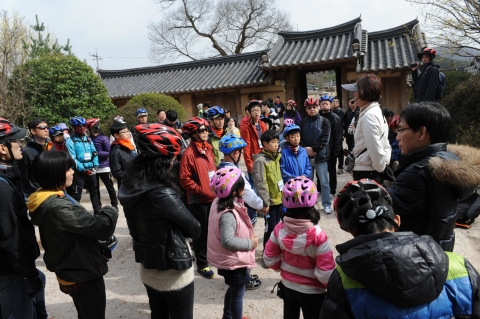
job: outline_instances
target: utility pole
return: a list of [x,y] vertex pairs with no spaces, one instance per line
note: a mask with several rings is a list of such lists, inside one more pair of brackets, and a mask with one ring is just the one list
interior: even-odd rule
[[90,54],[89,52],[90,57],[91,56],[95,58],[93,60],[95,61],[96,60],[97,67],[96,70],[99,70],[99,60],[102,60],[102,58],[98,56],[97,49],[95,50],[95,54]]

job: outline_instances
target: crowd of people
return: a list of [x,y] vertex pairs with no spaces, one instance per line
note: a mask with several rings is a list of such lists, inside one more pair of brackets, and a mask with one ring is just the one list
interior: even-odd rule
[[[451,122],[450,115],[442,105],[431,101],[409,104],[397,115],[379,104],[382,87],[381,79],[374,75],[363,75],[355,83],[342,85],[350,94],[348,109],[343,110],[337,97],[323,96],[304,100],[306,115],[303,119],[294,100],[288,100],[285,105],[278,96],[270,101],[251,100],[245,108],[246,114],[239,126],[228,109],[206,103],[200,104],[198,115],[181,124],[174,110],[157,110],[157,123],[148,123],[148,110],[141,108],[136,111],[138,124],[129,129],[122,117],[116,116],[110,127],[110,139],[101,131],[99,119],[76,116],[69,121],[70,128],[63,122],[50,127],[45,119],[35,118],[28,123],[29,142],[23,143],[28,131],[0,117],[0,318],[47,318],[45,303],[45,276],[34,264],[40,253],[33,226],[38,226],[46,268],[55,274],[61,291],[71,296],[79,318],[105,318],[106,300],[104,276],[117,241],[114,234],[121,204],[132,240],[135,261],[140,264],[140,279],[146,289],[152,318],[193,318],[194,292],[194,270],[206,280],[216,275],[210,265],[216,267],[228,287],[224,296],[223,319],[242,319],[245,290],[261,288],[261,278],[253,273],[259,238],[254,229],[259,213],[265,220],[261,266],[281,272],[276,294],[283,300],[284,318],[319,318],[480,318],[480,276],[467,260],[453,252],[457,201],[468,196],[480,183],[479,151],[468,147],[446,147]],[[336,247],[340,255],[334,259],[327,235],[320,225],[321,213],[329,214],[333,211],[341,228],[354,238]],[[353,178],[337,195],[337,174],[351,173]],[[88,190],[93,209],[90,213],[80,203],[84,188]],[[107,190],[111,205],[102,205],[99,184],[101,179]],[[247,172],[242,172],[238,165],[243,156]]]

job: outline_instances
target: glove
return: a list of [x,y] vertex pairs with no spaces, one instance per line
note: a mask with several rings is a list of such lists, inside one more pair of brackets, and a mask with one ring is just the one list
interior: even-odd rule
[[36,277],[32,278],[25,278],[28,282],[32,291],[30,292],[29,297],[32,299],[41,292],[44,288],[44,283],[41,278],[37,275]]

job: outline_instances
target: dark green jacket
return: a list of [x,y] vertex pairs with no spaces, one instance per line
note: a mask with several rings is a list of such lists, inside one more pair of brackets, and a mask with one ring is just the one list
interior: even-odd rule
[[105,259],[101,253],[98,240],[106,240],[111,237],[114,232],[118,217],[118,210],[110,206],[103,207],[97,215],[92,214],[72,198],[60,191],[44,191],[40,190],[29,196],[27,206],[30,210],[31,222],[39,227],[41,241],[45,250],[44,259],[47,269],[56,273],[57,277],[67,282],[84,282],[98,278],[106,274],[108,269]]

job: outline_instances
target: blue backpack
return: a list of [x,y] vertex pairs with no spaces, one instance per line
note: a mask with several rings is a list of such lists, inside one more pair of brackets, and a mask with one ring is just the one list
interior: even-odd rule
[[[443,98],[446,85],[446,77],[444,73],[440,71],[439,72],[439,81],[435,91],[435,99],[438,100]],[[427,70],[432,66],[430,65],[425,69],[424,74],[426,74]]]

